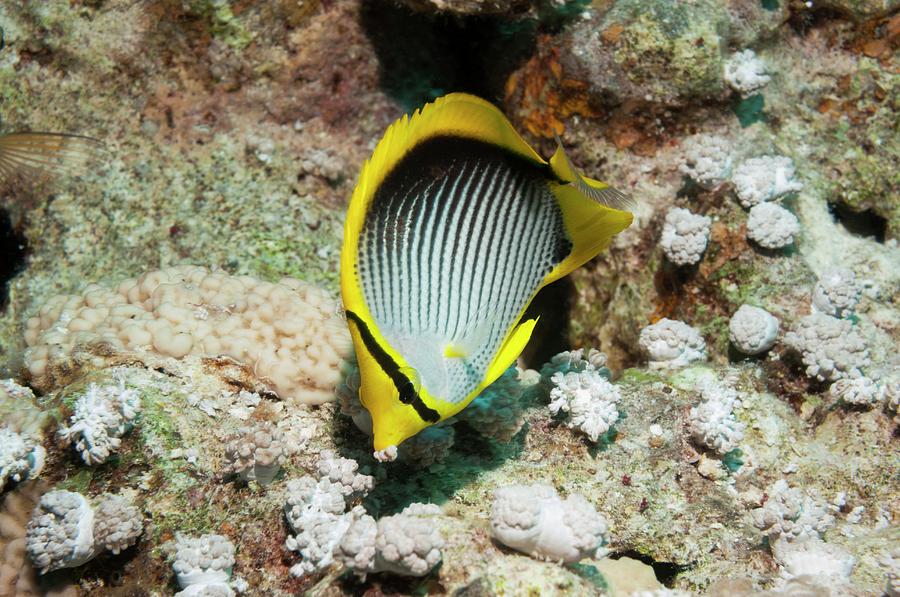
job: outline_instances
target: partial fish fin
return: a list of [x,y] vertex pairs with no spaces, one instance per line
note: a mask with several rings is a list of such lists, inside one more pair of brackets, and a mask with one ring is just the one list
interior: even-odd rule
[[538,318],[534,318],[526,321],[518,325],[509,336],[489,366],[484,379],[481,384],[481,389],[485,388],[498,379],[516,360],[526,346],[532,334]]
[[16,175],[37,176],[44,174],[77,174],[84,170],[91,157],[97,154],[102,147],[101,142],[88,137],[56,133],[26,132],[0,135],[0,177],[9,178]]
[[566,229],[573,246],[569,255],[550,272],[544,280],[545,285],[569,274],[608,247],[614,235],[629,227],[634,217],[628,210],[634,205],[631,199],[605,183],[585,177],[574,168],[557,137],[558,147],[550,161],[553,171],[564,183],[550,186],[562,212]]
[[558,177],[574,186],[585,195],[604,205],[613,209],[630,211],[636,207],[633,199],[617,189],[603,182],[586,177],[579,172],[572,163],[565,151],[560,138],[556,135],[557,148],[550,161],[551,166],[554,172]]

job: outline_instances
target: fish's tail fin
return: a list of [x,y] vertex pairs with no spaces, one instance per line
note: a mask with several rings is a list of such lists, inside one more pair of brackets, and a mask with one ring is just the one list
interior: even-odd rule
[[629,210],[634,209],[633,199],[606,183],[583,176],[573,165],[557,136],[557,150],[549,161],[554,174],[563,182],[552,187],[563,216],[564,222],[573,247],[567,258],[557,265],[549,275],[548,282],[561,278],[590,260],[609,245],[613,237],[631,224],[633,217]]

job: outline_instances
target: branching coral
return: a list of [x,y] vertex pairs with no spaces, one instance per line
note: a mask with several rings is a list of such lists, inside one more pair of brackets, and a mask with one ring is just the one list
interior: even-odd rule
[[672,208],[667,213],[664,222],[660,244],[664,252],[670,261],[677,265],[691,265],[699,262],[706,248],[710,231],[711,219],[705,216],[693,214],[688,210],[680,208]]
[[572,494],[563,501],[552,486],[537,484],[532,486],[516,485],[501,487],[495,491],[491,519],[492,536],[499,542],[534,557],[571,563],[587,557],[601,557],[605,553],[602,547],[609,542],[608,523],[581,494]]
[[836,380],[829,388],[829,393],[833,399],[838,400],[846,404],[858,406],[871,406],[877,404],[883,397],[881,389],[878,383],[867,377],[863,377],[853,378],[844,378]]
[[779,330],[779,321],[764,309],[748,305],[741,305],[732,317],[729,323],[729,338],[732,344],[740,351],[745,354],[755,355],[765,352],[773,346]]
[[768,202],[755,204],[750,210],[747,225],[747,236],[763,248],[770,249],[777,249],[785,247],[793,243],[794,237],[800,230],[799,220],[788,210],[776,204]]
[[567,413],[566,425],[571,429],[577,429],[585,433],[592,442],[597,442],[615,423],[619,417],[616,403],[622,398],[618,388],[610,382],[594,368],[585,371],[564,373],[560,372],[554,373],[551,379],[554,386],[550,394],[551,401],[549,407],[552,414]]
[[692,362],[707,360],[706,343],[698,330],[680,321],[664,318],[656,323],[642,329],[639,338],[640,347],[649,356],[649,365],[651,369],[659,369],[683,367]]
[[785,194],[802,190],[804,185],[794,179],[795,170],[791,159],[783,156],[763,156],[746,160],[737,167],[732,179],[738,199],[742,206],[749,208],[763,202],[770,201]]
[[814,313],[802,318],[797,327],[785,336],[785,343],[794,350],[800,353],[808,375],[821,381],[833,381],[847,377],[851,378],[861,376],[863,369],[871,364],[865,340],[850,322],[819,313]]
[[102,344],[105,353],[124,353],[150,363],[154,358],[219,357],[230,358],[246,366],[281,397],[309,404],[334,401],[334,389],[339,379],[341,363],[350,346],[346,326],[338,314],[337,303],[317,288],[287,277],[276,284],[251,278],[211,272],[201,267],[181,266],[147,273],[135,279],[125,280],[114,290],[90,284],[81,296],[59,296],[48,300],[37,316],[27,320],[25,336],[28,347],[24,361],[37,387],[51,388],[58,369],[69,372],[67,360],[80,349]]
[[60,428],[58,434],[66,443],[74,443],[84,462],[89,465],[102,464],[120,447],[122,436],[131,428],[140,408],[140,397],[137,391],[125,387],[123,380],[116,386],[101,386],[92,383],[76,401],[73,414],[67,427]]

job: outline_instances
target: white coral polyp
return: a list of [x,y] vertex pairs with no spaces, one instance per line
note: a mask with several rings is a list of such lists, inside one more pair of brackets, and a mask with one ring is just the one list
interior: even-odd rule
[[781,575],[786,579],[804,576],[812,577],[820,581],[826,581],[830,587],[842,586],[848,582],[855,565],[855,558],[844,550],[834,545],[826,543],[817,537],[810,537],[804,540],[791,542],[778,540],[771,545],[774,558],[781,568]]
[[46,458],[46,451],[34,438],[26,434],[19,433],[4,424],[0,429],[0,492],[8,482],[19,482],[34,478],[41,472]]
[[785,480],[781,479],[770,486],[766,492],[768,498],[762,506],[750,512],[753,524],[767,536],[771,544],[777,541],[790,541],[820,538],[834,523],[834,518],[830,513],[827,505],[814,493],[808,493],[798,488],[789,487]]
[[586,434],[591,441],[595,442],[613,426],[619,417],[616,403],[622,398],[619,389],[595,370],[587,370],[582,372],[555,373],[551,379],[554,386],[550,394],[551,401],[549,407],[552,414],[568,413],[566,424],[570,429],[577,429]]
[[731,152],[732,148],[730,143],[725,139],[716,135],[694,135],[685,140],[683,161],[680,167],[680,171],[705,188],[712,188],[727,179],[730,173],[732,164]]
[[732,344],[740,351],[745,354],[754,355],[762,353],[770,349],[774,344],[780,327],[778,319],[763,309],[745,304],[740,306],[729,322],[729,338]]
[[649,365],[651,369],[659,369],[683,367],[693,362],[706,360],[707,356],[705,341],[698,330],[680,321],[664,318],[656,323],[642,329],[639,338],[639,345],[649,358]]
[[105,462],[120,446],[122,436],[131,428],[140,408],[140,398],[137,392],[124,386],[124,381],[116,385],[101,386],[92,383],[76,401],[73,414],[69,421],[69,425],[60,429],[57,434],[68,443],[74,443],[84,462],[89,465],[96,465]]
[[750,210],[747,225],[747,236],[763,248],[770,249],[780,249],[793,243],[794,237],[800,230],[799,220],[788,210],[774,203],[764,202],[753,206]]
[[85,563],[96,555],[94,536],[94,512],[84,496],[74,492],[58,490],[47,493],[42,496],[27,526],[26,549],[33,563],[43,574],[57,569],[76,567]]
[[819,313],[814,313],[802,318],[796,328],[785,335],[785,343],[794,350],[800,353],[808,375],[821,381],[834,381],[839,379],[861,377],[863,369],[871,364],[866,342],[851,322]]
[[732,179],[739,202],[746,208],[750,208],[760,203],[772,200],[788,193],[797,192],[803,189],[803,184],[794,179],[795,169],[791,159],[784,156],[763,156],[749,159],[739,165],[734,174]]
[[676,265],[691,265],[699,262],[706,248],[710,232],[711,219],[705,216],[694,214],[688,210],[681,208],[672,208],[667,212],[664,223],[660,243],[661,247],[669,260]]
[[609,542],[608,523],[583,496],[576,493],[563,501],[552,486],[541,484],[528,486],[516,485],[501,487],[495,491],[491,519],[492,536],[502,544],[537,558],[572,563],[588,557],[602,557],[605,553],[602,547]]
[[839,379],[833,383],[829,389],[829,393],[835,400],[839,400],[846,404],[857,406],[872,406],[878,403],[882,398],[882,393],[881,389],[877,383],[871,379],[863,376],[863,377]]
[[182,589],[188,589],[192,587],[191,591],[198,591],[205,585],[226,585],[231,577],[232,571],[235,561],[235,550],[232,542],[222,535],[208,534],[197,537],[192,537],[179,534],[176,537],[176,552],[174,557],[173,566],[177,580]]
[[838,318],[846,318],[852,315],[860,298],[861,288],[853,272],[843,268],[832,268],[824,273],[818,280],[813,290],[812,297],[812,306],[814,311]]
[[735,418],[734,409],[740,407],[740,401],[735,390],[718,384],[708,383],[702,389],[702,395],[703,399],[699,405],[690,409],[690,430],[694,440],[703,446],[723,455],[737,448],[744,436],[744,425]]
[[724,65],[724,79],[732,88],[743,96],[747,96],[760,89],[769,83],[770,79],[764,62],[758,58],[753,50],[747,49],[734,54]]

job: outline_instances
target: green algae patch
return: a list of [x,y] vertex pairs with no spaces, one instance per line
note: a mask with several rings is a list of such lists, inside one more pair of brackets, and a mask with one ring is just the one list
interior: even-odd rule
[[191,12],[200,16],[206,20],[214,36],[236,50],[245,49],[253,40],[255,35],[246,29],[232,11],[229,2],[222,0],[191,0],[185,4]]
[[747,128],[765,119],[765,100],[763,94],[757,94],[744,98],[737,97],[732,103],[731,108],[738,120],[742,128]]

